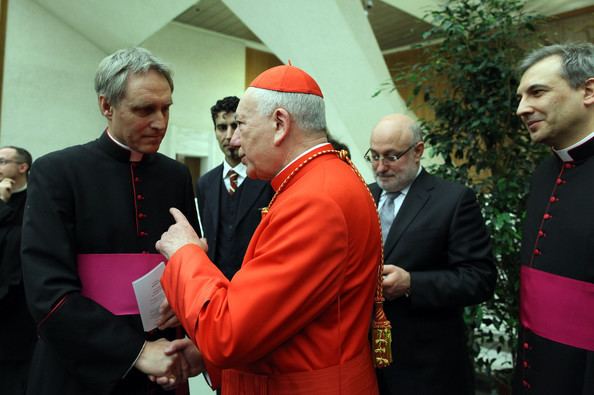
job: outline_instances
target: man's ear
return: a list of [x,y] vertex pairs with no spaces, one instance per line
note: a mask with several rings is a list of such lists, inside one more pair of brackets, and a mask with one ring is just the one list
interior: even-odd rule
[[274,109],[272,116],[273,121],[275,125],[274,145],[279,146],[288,136],[290,132],[291,126],[291,117],[289,113],[285,109],[281,108]]
[[26,174],[29,169],[29,164],[25,163],[20,163],[18,166],[18,170],[20,174]]
[[101,113],[108,119],[111,120],[111,118],[113,114],[113,108],[110,104],[105,97],[106,96],[100,95],[98,101],[99,99],[99,105]]
[[415,159],[419,162],[424,152],[424,143],[425,142],[421,141],[414,147],[414,151]]
[[590,78],[588,78],[585,83],[584,90],[585,88],[584,97],[584,103],[587,107],[588,106],[594,105],[594,77]]

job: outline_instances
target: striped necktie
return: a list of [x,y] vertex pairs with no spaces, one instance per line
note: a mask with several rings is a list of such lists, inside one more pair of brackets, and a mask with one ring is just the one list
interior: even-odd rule
[[238,179],[238,173],[231,169],[227,173],[229,177],[230,185],[228,191],[229,195],[233,195],[236,191],[238,187],[237,183]]

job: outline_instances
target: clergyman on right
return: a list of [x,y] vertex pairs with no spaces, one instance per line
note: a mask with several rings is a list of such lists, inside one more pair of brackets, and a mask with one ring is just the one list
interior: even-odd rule
[[542,47],[528,54],[519,66],[521,78],[517,92],[519,102],[517,113],[527,128],[533,142],[545,144],[551,148],[551,155],[538,166],[533,175],[528,199],[521,251],[520,330],[514,384],[514,394],[574,394],[579,395],[594,394],[594,203],[594,49],[594,43],[575,43]]

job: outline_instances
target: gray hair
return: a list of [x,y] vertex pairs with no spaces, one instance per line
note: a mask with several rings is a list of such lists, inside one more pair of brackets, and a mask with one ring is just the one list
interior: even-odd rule
[[416,143],[422,141],[423,137],[423,130],[421,124],[417,121],[412,124],[410,128],[412,139],[411,144]]
[[259,113],[264,116],[270,116],[276,108],[283,108],[291,114],[298,127],[306,131],[326,132],[325,106],[323,98],[317,95],[300,93],[282,92],[252,87],[250,87],[246,90],[257,99],[257,105]]
[[144,74],[151,70],[154,70],[167,79],[172,92],[174,87],[170,68],[162,61],[147,50],[139,47],[118,50],[102,60],[98,67],[95,78],[95,90],[98,96],[104,96],[109,104],[116,106],[125,95],[128,76],[131,74]]
[[527,55],[520,63],[518,70],[520,76],[536,63],[550,56],[557,56],[561,57],[561,77],[574,89],[581,87],[588,78],[594,77],[594,44],[590,43],[567,43],[565,44],[559,44],[551,45],[536,49]]

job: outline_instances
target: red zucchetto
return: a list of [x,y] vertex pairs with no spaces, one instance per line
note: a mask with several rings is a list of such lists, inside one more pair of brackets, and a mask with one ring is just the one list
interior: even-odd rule
[[283,92],[312,94],[323,97],[320,87],[312,77],[304,71],[290,64],[273,67],[263,72],[254,79],[249,86],[264,89]]

